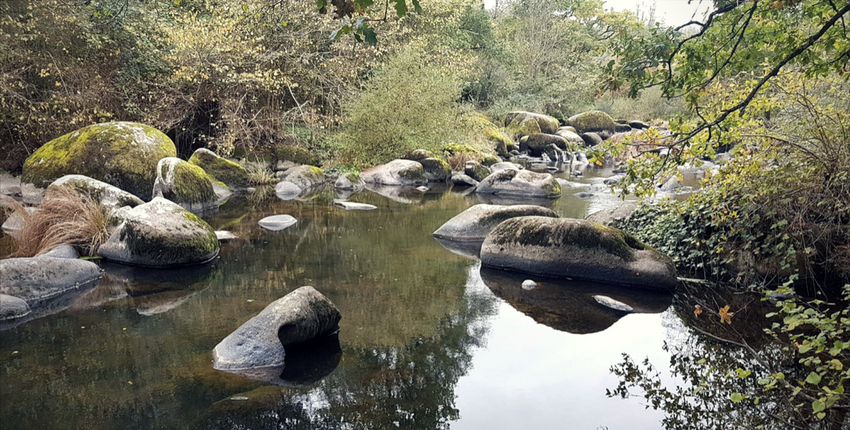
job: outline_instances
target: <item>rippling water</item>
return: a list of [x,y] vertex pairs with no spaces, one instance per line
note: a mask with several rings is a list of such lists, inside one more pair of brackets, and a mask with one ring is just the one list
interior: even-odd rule
[[[518,287],[524,278],[481,270],[476,260],[448,251],[430,236],[442,223],[474,204],[487,201],[439,186],[425,194],[392,190],[363,191],[349,199],[378,206],[376,211],[347,211],[332,206],[333,190],[323,190],[297,201],[234,199],[206,220],[216,229],[233,231],[240,239],[224,243],[219,258],[206,266],[176,270],[136,269],[104,263],[105,277],[95,289],[80,293],[64,311],[0,332],[0,422],[4,429],[314,428],[591,429],[659,429],[660,413],[645,409],[640,402],[606,398],[605,389],[615,387],[617,380],[608,370],[624,353],[662,363],[669,358],[661,346],[671,330],[678,330],[678,319],[667,309],[670,297],[595,284],[554,284],[538,278],[538,288],[528,291]],[[273,301],[302,285],[312,285],[337,305],[343,317],[338,338],[287,355],[286,386],[268,385],[212,369],[211,350],[221,339]],[[563,217],[580,217],[608,200],[571,196],[579,190],[565,190],[565,196],[550,205]],[[273,214],[289,214],[298,219],[297,225],[276,233],[258,228],[257,220]],[[631,305],[637,312],[629,315],[600,306],[591,296],[601,294]]]

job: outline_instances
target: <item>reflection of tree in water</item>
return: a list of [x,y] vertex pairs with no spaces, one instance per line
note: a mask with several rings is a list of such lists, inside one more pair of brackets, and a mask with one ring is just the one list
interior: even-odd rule
[[[624,353],[624,361],[611,369],[621,382],[608,396],[643,397],[653,409],[665,411],[663,426],[669,430],[704,429],[709,430],[756,429],[848,429],[850,424],[844,413],[830,413],[822,422],[811,421],[811,398],[799,393],[797,385],[784,386],[780,384],[774,389],[765,389],[771,375],[783,374],[783,380],[796,382],[805,380],[811,369],[801,365],[786,340],[776,339],[765,332],[772,322],[763,316],[775,309],[772,303],[760,301],[757,295],[717,295],[706,292],[698,296],[678,294],[670,311],[662,317],[668,334],[663,350],[670,352],[669,372],[675,381],[662,380],[662,371],[647,359],[637,362]],[[723,324],[715,311],[695,312],[695,303],[705,303],[710,300],[716,303],[732,303],[731,308],[735,310],[732,324]]]
[[459,419],[459,412],[455,407],[454,386],[469,369],[474,348],[482,346],[488,329],[485,320],[496,312],[495,299],[492,295],[468,290],[464,297],[465,307],[443,319],[433,336],[415,338],[403,347],[344,348],[341,364],[330,376],[310,388],[298,389],[266,386],[250,392],[235,394],[213,405],[208,415],[200,421],[198,428],[213,429],[267,429],[366,428],[370,429],[393,428],[448,428],[450,422]]

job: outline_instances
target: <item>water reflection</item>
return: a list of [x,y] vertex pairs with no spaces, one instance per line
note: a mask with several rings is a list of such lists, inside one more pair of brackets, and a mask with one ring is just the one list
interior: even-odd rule
[[599,303],[593,296],[606,296],[630,306],[635,313],[661,313],[669,307],[673,298],[671,294],[603,284],[579,281],[557,281],[549,279],[533,279],[537,284],[535,288],[530,290],[522,288],[522,283],[530,275],[520,275],[495,269],[481,268],[481,277],[482,281],[497,296],[508,302],[515,308],[540,323],[557,330],[577,334],[585,334],[603,331],[628,313],[624,311],[612,309]]

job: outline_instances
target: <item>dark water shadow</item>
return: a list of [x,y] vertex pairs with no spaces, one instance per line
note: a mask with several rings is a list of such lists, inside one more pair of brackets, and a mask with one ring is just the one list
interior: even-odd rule
[[[583,281],[562,281],[535,277],[482,267],[480,271],[482,281],[488,286],[493,293],[536,321],[554,329],[575,334],[588,334],[605,330],[630,312],[613,309],[600,304],[593,296],[599,295],[608,297],[632,307],[634,313],[661,313],[671,305],[673,298],[672,294]],[[532,279],[538,284],[531,290],[524,290],[521,285],[525,279]]]
[[308,341],[286,346],[285,350],[286,354],[283,366],[278,366],[238,370],[220,370],[253,380],[275,385],[291,387],[309,386],[325,378],[335,370],[341,361],[342,351],[339,340],[338,332],[331,335],[325,336]]
[[483,241],[454,241],[433,237],[437,242],[446,249],[454,254],[464,257],[476,260],[480,259],[480,252]]

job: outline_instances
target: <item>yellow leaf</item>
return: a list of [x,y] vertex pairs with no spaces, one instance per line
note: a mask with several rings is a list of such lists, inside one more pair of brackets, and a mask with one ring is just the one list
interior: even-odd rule
[[731,318],[734,313],[729,311],[730,306],[726,305],[725,307],[721,309],[718,313],[721,318],[721,323],[725,322],[731,325]]
[[696,317],[700,317],[699,316],[703,311],[700,305],[695,305],[694,310],[694,314]]

